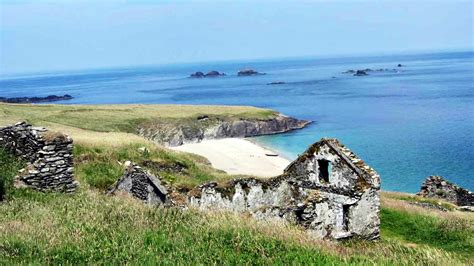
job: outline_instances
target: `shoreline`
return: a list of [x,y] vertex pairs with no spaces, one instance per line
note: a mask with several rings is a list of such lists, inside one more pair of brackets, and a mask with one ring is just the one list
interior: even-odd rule
[[[283,170],[292,162],[277,152],[252,141],[246,138],[225,138],[220,139],[205,140],[197,143],[189,143],[173,147],[167,147],[173,150],[197,154],[208,159],[214,168],[221,170],[233,175],[249,175],[259,177],[271,177],[281,175]],[[268,156],[265,154],[277,154],[277,156]]]

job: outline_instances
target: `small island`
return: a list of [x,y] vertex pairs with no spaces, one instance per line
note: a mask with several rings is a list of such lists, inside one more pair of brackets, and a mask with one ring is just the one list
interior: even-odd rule
[[267,73],[261,73],[253,69],[245,69],[238,71],[237,75],[240,76],[249,76],[260,75],[264,75]]
[[62,96],[52,95],[51,95],[44,97],[14,97],[12,98],[0,97],[0,102],[9,103],[25,104],[26,103],[36,103],[53,102],[73,99],[72,95],[66,94]]
[[194,73],[189,76],[192,78],[197,78],[214,77],[225,76],[225,73],[213,70],[205,74],[203,72],[199,71]]

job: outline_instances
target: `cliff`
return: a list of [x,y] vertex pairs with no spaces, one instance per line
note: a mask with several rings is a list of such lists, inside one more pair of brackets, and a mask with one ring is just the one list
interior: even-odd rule
[[206,116],[202,116],[192,119],[188,119],[184,124],[182,120],[174,122],[172,121],[157,120],[139,125],[137,130],[139,135],[158,143],[170,146],[178,146],[186,143],[199,142],[205,139],[213,139],[233,137],[249,137],[282,133],[297,129],[300,129],[312,122],[301,120],[279,114],[272,118],[264,119],[233,119],[218,117]]

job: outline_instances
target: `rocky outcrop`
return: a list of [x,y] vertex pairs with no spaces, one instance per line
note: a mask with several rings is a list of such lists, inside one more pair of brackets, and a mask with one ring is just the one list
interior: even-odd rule
[[242,119],[238,120],[224,120],[209,116],[201,116],[196,119],[185,124],[177,124],[171,127],[166,127],[166,125],[157,121],[141,125],[138,129],[138,134],[146,138],[161,144],[172,146],[178,146],[187,143],[199,142],[205,139],[213,139],[235,137],[250,137],[264,135],[281,133],[305,127],[310,121],[301,120],[281,115],[279,115],[273,118],[265,120],[246,120]]
[[127,168],[124,174],[109,190],[109,194],[115,194],[121,192],[128,193],[132,196],[148,204],[153,205],[165,205],[169,204],[168,195],[167,189],[162,185],[160,180],[150,173],[145,171],[141,167],[137,165],[132,163]]
[[446,180],[440,176],[431,176],[426,179],[422,185],[420,191],[416,194],[423,197],[441,199],[445,200],[460,206],[474,206],[474,196],[472,192],[466,189],[460,187]]
[[249,69],[245,69],[238,71],[237,75],[240,76],[250,76],[259,75],[263,75],[266,73],[262,73],[255,71],[257,70]]
[[192,78],[197,78],[212,77],[225,76],[225,73],[221,73],[217,71],[213,70],[214,71],[209,71],[208,73],[204,74],[203,72],[199,71],[194,73],[189,76]]
[[50,132],[43,128],[35,128],[25,122],[21,122],[14,125],[0,129],[0,146],[9,152],[29,163],[25,169],[20,170],[20,174],[16,178],[16,185],[30,187],[37,190],[44,191],[69,192],[74,192],[77,186],[73,176],[74,171],[73,164],[73,142],[71,138],[66,135],[60,133]]
[[267,85],[280,85],[287,84],[285,82],[281,81],[277,81],[273,82],[267,83]]
[[0,102],[11,103],[37,103],[52,102],[57,101],[70,100],[74,98],[70,95],[66,94],[62,96],[52,95],[51,95],[44,97],[22,97],[10,98],[0,97]]
[[368,75],[367,72],[368,71],[362,70],[358,70],[352,75],[357,76],[364,76]]
[[335,239],[354,237],[369,239],[375,239],[379,237],[379,229],[380,221],[379,217],[380,203],[379,199],[380,179],[376,172],[335,139],[323,139],[313,145],[301,156],[288,166],[283,175],[274,178],[263,180],[250,178],[234,180],[224,185],[213,182],[202,185],[188,193],[189,205],[204,209],[226,209],[238,212],[246,212],[258,219],[279,219],[300,225],[314,235],[320,238]]

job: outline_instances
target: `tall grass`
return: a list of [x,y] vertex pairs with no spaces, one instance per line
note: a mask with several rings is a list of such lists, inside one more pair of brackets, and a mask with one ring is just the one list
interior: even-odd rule
[[0,147],[0,201],[6,197],[7,193],[11,190],[13,178],[17,175],[19,170],[23,167],[24,163]]
[[354,241],[350,244],[332,243],[313,240],[310,235],[295,227],[269,222],[257,222],[247,217],[226,213],[203,213],[192,210],[150,208],[130,198],[121,196],[106,196],[101,193],[83,188],[75,195],[47,194],[25,190],[17,190],[7,204],[0,204],[0,264],[141,264],[272,264],[313,264],[324,265],[347,264],[359,265],[376,264],[463,264],[456,255],[428,247],[409,247],[394,239],[386,239],[376,242]]

